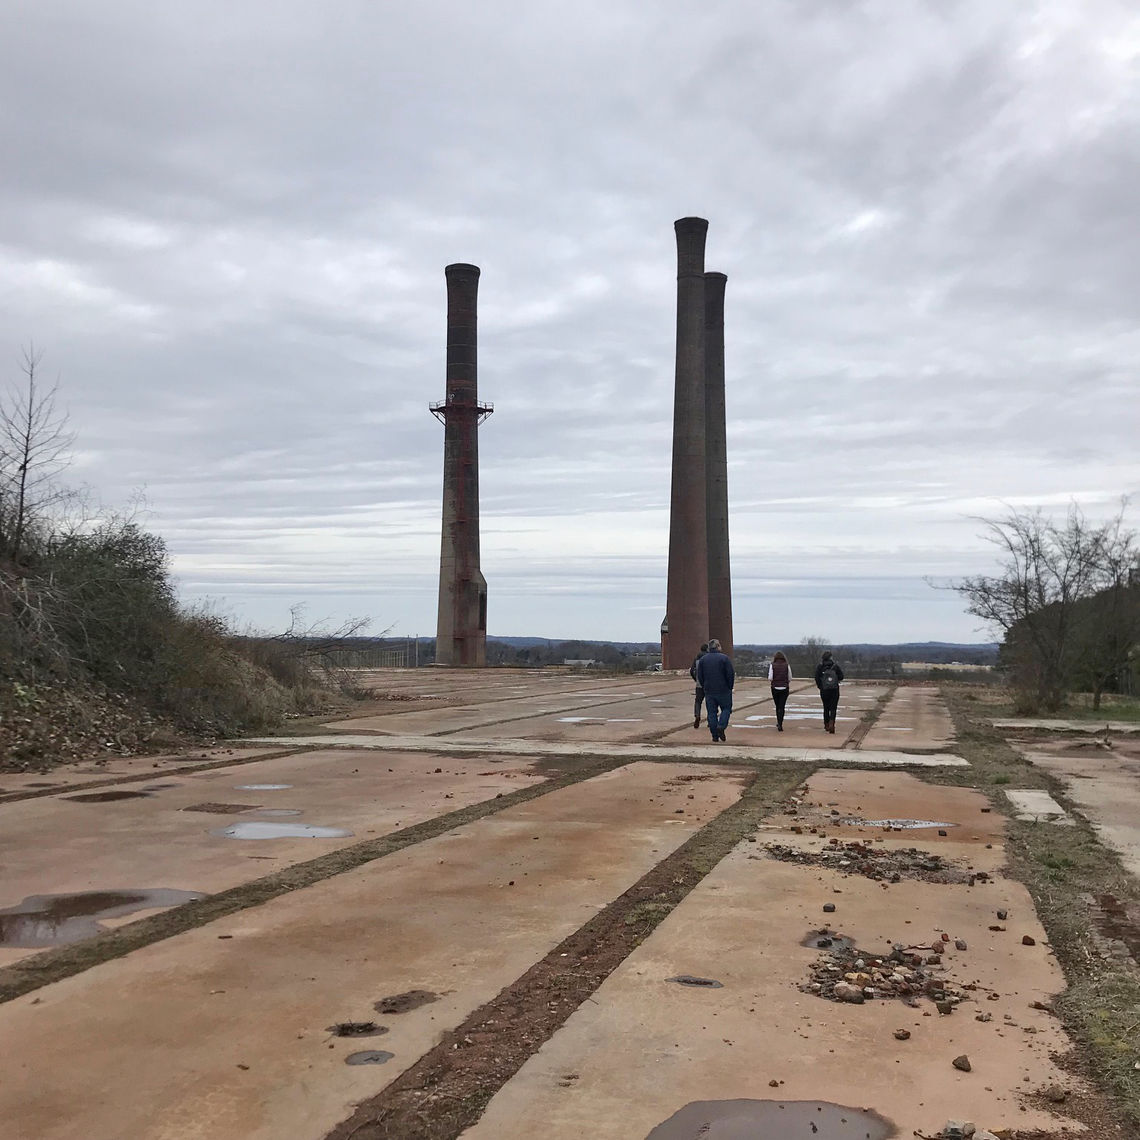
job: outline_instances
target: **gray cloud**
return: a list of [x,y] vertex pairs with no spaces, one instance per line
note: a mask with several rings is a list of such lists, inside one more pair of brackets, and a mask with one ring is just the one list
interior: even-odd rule
[[663,611],[671,412],[675,216],[710,217],[709,266],[728,273],[727,350],[732,533],[740,639],[968,637],[974,628],[952,595],[928,589],[923,578],[983,568],[990,556],[969,517],[1011,503],[1061,505],[1076,495],[1095,514],[1140,485],[1136,388],[1140,249],[1130,201],[1136,180],[1140,24],[1128,4],[1102,0],[1034,3],[695,3],[466,6],[438,0],[400,7],[353,2],[156,5],[118,3],[23,5],[0,47],[0,347],[15,377],[18,347],[34,336],[61,382],[81,439],[74,472],[113,502],[144,486],[188,597],[219,597],[242,621],[278,625],[294,600],[331,615],[371,612],[379,625],[428,634],[434,623],[442,435],[424,405],[443,394],[443,265],[461,259],[482,265],[480,391],[497,409],[482,431],[484,554],[494,632],[652,639]]

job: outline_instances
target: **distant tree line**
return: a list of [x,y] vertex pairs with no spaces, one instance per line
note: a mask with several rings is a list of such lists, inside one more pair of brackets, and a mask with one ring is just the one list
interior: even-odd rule
[[952,586],[966,599],[967,610],[1002,635],[1001,662],[1016,693],[1021,712],[1057,712],[1074,691],[1091,692],[1093,709],[1100,709],[1103,693],[1118,691],[1129,683],[1140,658],[1140,544],[1135,531],[1125,526],[1126,501],[1108,522],[1092,524],[1074,503],[1060,522],[1039,511],[1010,511],[1003,519],[985,519],[985,537],[999,550],[1000,566],[998,574],[965,578]]

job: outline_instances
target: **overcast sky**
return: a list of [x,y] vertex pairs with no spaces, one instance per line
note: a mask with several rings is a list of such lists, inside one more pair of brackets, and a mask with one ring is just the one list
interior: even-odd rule
[[653,640],[664,612],[675,318],[675,217],[709,218],[708,268],[727,272],[726,357],[736,641],[983,639],[957,597],[925,581],[992,566],[975,517],[1014,503],[1062,510],[1073,497],[1097,517],[1140,488],[1140,223],[1140,13],[1134,3],[799,0],[503,2],[0,0],[0,380],[17,381],[20,348],[33,338],[79,432],[71,478],[115,505],[142,488],[187,600],[209,599],[239,623],[278,629],[298,602],[315,618],[371,615],[374,630],[435,634],[443,433],[426,406],[444,395],[445,263],[480,265],[480,395],[497,409],[481,430],[483,549],[491,634]]

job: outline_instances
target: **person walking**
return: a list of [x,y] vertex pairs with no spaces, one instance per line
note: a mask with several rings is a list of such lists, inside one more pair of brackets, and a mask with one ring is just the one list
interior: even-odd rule
[[821,659],[815,670],[815,682],[820,693],[823,707],[825,731],[835,734],[835,723],[840,693],[840,684],[844,678],[843,670],[833,658],[831,651],[827,650],[822,653]]
[[703,689],[705,696],[707,723],[714,742],[726,740],[726,734],[732,707],[732,693],[735,677],[733,665],[729,657],[721,651],[720,642],[715,638],[708,641],[708,652],[695,663],[697,684]]
[[710,648],[705,642],[701,647],[690,668],[690,675],[696,684],[694,702],[694,715],[693,728],[698,729],[700,725],[700,719],[701,709],[704,702],[704,691],[697,679],[697,664]]
[[769,666],[768,675],[776,713],[778,731],[782,732],[785,713],[785,708],[789,694],[792,673],[785,654],[777,650]]

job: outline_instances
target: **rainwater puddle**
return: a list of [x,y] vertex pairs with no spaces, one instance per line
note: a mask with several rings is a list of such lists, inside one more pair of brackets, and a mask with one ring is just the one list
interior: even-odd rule
[[896,1134],[894,1126],[876,1113],[818,1101],[797,1101],[723,1100],[690,1103],[650,1132],[645,1140],[794,1140],[884,1140]]
[[64,797],[67,801],[86,803],[101,803],[140,798],[149,798],[149,793],[142,791],[134,791],[114,790],[110,791],[86,793]]
[[259,791],[280,790],[291,789],[293,785],[285,783],[255,783],[235,786],[237,790],[255,790]]
[[588,717],[575,717],[562,717],[558,718],[560,723],[604,723],[604,718]]
[[713,979],[687,975],[679,975],[666,980],[689,987],[700,988],[710,988],[712,989],[723,988],[723,984],[717,980]]
[[285,838],[337,838],[353,836],[352,832],[346,829],[297,823],[278,823],[267,821],[241,821],[213,833],[222,837],[246,840],[265,840]]
[[273,808],[258,809],[258,815],[266,817],[279,818],[300,816],[303,812],[299,809]]
[[168,889],[140,889],[134,890],[85,892],[70,894],[30,896],[14,907],[0,910],[0,947],[35,948],[69,944],[92,937],[105,929],[98,920],[121,917],[144,909],[170,907],[202,897],[200,893]]
[[168,789],[180,786],[177,782],[169,782],[167,783],[161,783],[145,786],[141,790],[145,792],[154,792]]
[[855,817],[846,817],[836,821],[837,823],[850,826],[889,828],[893,830],[907,830],[932,828],[943,829],[959,826],[951,822],[914,819],[885,819],[865,820]]
[[365,1050],[346,1055],[345,1064],[352,1065],[383,1064],[395,1057],[393,1053],[381,1050]]

